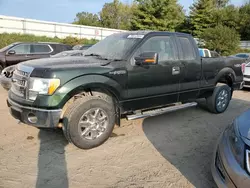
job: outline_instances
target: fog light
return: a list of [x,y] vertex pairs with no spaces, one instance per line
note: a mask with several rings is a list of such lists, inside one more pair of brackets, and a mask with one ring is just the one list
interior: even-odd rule
[[36,115],[32,113],[29,113],[28,116],[28,120],[29,122],[35,124],[33,123],[37,123],[38,119]]

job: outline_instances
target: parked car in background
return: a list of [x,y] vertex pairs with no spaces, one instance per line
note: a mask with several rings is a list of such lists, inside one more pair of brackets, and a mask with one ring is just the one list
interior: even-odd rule
[[[1,74],[0,77],[0,83],[4,89],[9,90],[11,86],[11,79],[16,65],[11,65],[13,66],[9,66],[3,69]],[[70,50],[68,51],[64,51],[54,55],[51,55],[51,58],[58,58],[70,56],[83,56],[85,51],[86,50]]]
[[64,51],[57,54],[51,56],[51,58],[68,57],[66,56],[83,56],[83,55],[85,51],[86,50],[70,50],[68,51]]
[[63,51],[69,50],[73,50],[71,46],[59,43],[45,42],[30,43],[24,42],[18,42],[9,45],[1,49],[0,50],[0,72],[6,67],[17,64],[21,62],[34,59],[50,57],[50,55],[53,55]]
[[220,55],[215,51],[211,51],[208,49],[203,48],[199,48],[199,52],[201,57],[220,57]]
[[250,57],[250,53],[237,53],[239,54],[232,55],[232,57],[236,57],[246,59],[248,60]]
[[213,177],[218,187],[239,188],[250,188],[250,110],[248,110],[233,121],[233,123],[228,126],[221,135],[219,139],[214,152],[212,165],[211,168]]
[[87,44],[83,45],[75,45],[73,48],[73,50],[86,50],[94,45],[92,44]]

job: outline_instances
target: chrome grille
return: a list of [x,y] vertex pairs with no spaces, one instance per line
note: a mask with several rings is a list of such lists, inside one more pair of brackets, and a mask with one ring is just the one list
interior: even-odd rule
[[12,80],[12,84],[11,91],[15,94],[19,96],[27,99],[28,98],[27,94],[28,82],[29,77],[31,73],[31,69],[24,66],[18,65],[15,70],[13,74]]

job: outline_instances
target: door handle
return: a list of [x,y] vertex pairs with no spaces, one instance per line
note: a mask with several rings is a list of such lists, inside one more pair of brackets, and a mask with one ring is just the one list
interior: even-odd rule
[[173,67],[172,70],[172,75],[175,75],[180,74],[180,67]]

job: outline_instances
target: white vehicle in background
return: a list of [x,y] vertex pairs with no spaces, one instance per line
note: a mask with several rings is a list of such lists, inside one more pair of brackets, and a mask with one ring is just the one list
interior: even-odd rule
[[244,83],[245,81],[244,86],[246,88],[250,88],[250,61],[249,63],[245,65],[244,72]]
[[244,82],[245,82],[243,87],[246,88],[250,88],[250,53],[239,53],[231,56],[232,57],[236,57],[246,59],[248,63],[244,64],[243,65],[242,69],[243,69],[244,78]]
[[220,56],[217,52],[213,51],[208,50],[210,49],[203,48],[199,48],[199,52],[201,57],[206,57],[204,58],[212,57],[216,58],[214,57],[220,57]]

